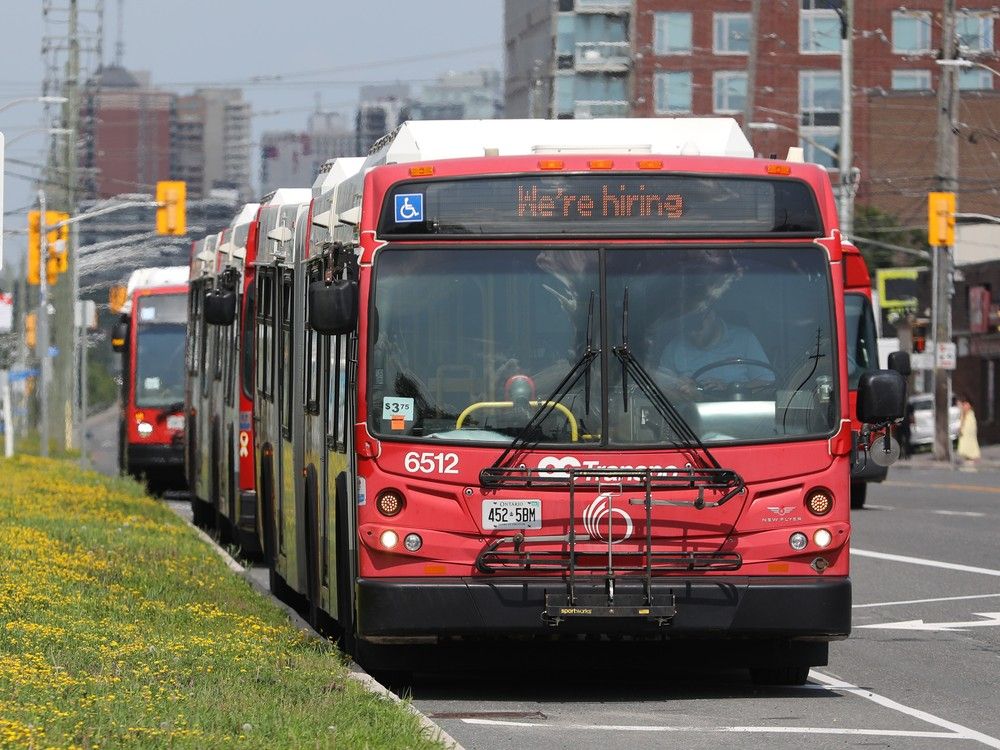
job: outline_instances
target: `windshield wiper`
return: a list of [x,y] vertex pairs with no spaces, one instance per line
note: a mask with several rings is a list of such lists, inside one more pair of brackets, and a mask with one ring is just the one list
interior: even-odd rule
[[490,467],[484,468],[480,473],[480,481],[483,486],[496,487],[500,485],[505,468],[514,463],[523,452],[537,446],[540,440],[530,441],[530,437],[534,432],[557,407],[561,400],[579,381],[581,377],[585,377],[585,407],[588,414],[590,410],[591,377],[590,373],[591,365],[600,354],[601,350],[593,346],[595,293],[592,289],[588,309],[587,336],[585,349],[560,382],[546,398],[539,401],[535,411],[526,424],[522,427],[509,445]]
[[696,449],[705,456],[714,468],[718,469],[722,467],[699,437],[695,431],[632,353],[629,345],[628,326],[628,287],[624,289],[622,342],[621,346],[612,347],[612,351],[622,364],[623,410],[628,412],[628,387],[627,378],[630,373],[637,385],[663,419],[676,437],[674,442],[677,447],[690,450]]

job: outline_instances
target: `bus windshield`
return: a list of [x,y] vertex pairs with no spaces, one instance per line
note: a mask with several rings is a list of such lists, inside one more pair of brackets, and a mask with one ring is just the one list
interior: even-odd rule
[[[370,351],[368,415],[373,431],[383,437],[505,443],[516,437],[536,443],[585,443],[588,447],[659,446],[680,440],[654,404],[665,396],[704,443],[757,442],[829,435],[836,424],[832,299],[827,256],[815,245],[678,248],[660,245],[647,247],[582,248],[405,249],[389,246],[379,253],[375,273],[375,306]],[[640,390],[634,377],[623,377],[624,365],[615,351],[627,343],[629,355],[649,373],[660,394]],[[588,347],[601,352],[588,366],[579,367]],[[549,414],[531,421],[549,398]]]
[[135,399],[137,407],[159,408],[184,402],[184,364],[185,326],[180,324],[168,324],[140,325],[137,338]]

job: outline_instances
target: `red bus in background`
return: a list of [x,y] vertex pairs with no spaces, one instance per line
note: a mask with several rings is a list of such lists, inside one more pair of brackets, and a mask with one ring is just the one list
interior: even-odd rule
[[119,428],[119,465],[121,472],[138,478],[145,477],[153,486],[171,489],[183,489],[185,485],[184,466],[184,351],[187,314],[187,267],[141,269],[133,272],[128,285],[128,297],[113,335],[113,348],[122,354],[122,383]]
[[[854,431],[859,434],[862,427],[856,416],[858,385],[862,374],[878,369],[878,353],[877,330],[872,302],[871,277],[865,261],[859,249],[851,243],[845,241],[843,245],[844,251],[843,273],[844,277],[846,337],[850,412]],[[869,483],[885,481],[888,471],[888,466],[881,466],[863,451],[855,453],[855,459],[852,464],[850,495],[852,509],[864,508]],[[907,369],[903,376],[910,375]]]
[[[336,204],[324,217],[333,240],[305,246],[307,226],[319,218],[294,205],[276,242],[267,277],[258,267],[258,343],[257,441],[258,462],[280,456],[296,501],[262,506],[263,528],[276,530],[277,583],[307,600],[310,619],[334,627],[344,647],[370,668],[395,669],[433,665],[445,649],[500,640],[572,642],[589,659],[598,643],[629,639],[644,656],[707,642],[748,667],[757,682],[801,684],[812,665],[826,664],[829,642],[847,637],[851,624],[849,561],[851,458],[860,441],[852,426],[845,305],[845,255],[828,174],[816,165],[757,159],[733,120],[688,118],[673,120],[410,122],[378,143],[361,168],[336,187]],[[898,372],[875,370],[858,378],[857,414],[870,437],[902,416],[906,388]],[[310,413],[321,421],[328,454],[325,470],[297,463]],[[273,435],[289,447],[279,451],[263,437]]]

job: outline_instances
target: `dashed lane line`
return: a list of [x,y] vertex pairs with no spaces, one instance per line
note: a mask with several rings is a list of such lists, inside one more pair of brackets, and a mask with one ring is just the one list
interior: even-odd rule
[[1000,487],[983,485],[979,485],[952,483],[917,483],[894,481],[885,481],[884,486],[919,488],[953,490],[973,493],[1000,494]]
[[465,718],[463,722],[468,724],[517,728],[553,729],[561,731],[589,731],[667,733],[730,733],[840,735],[875,736],[906,738],[931,738],[945,740],[962,740],[967,738],[954,732],[899,730],[858,729],[833,727],[751,726],[703,726],[617,725],[517,722],[517,721]]
[[994,598],[1000,598],[1000,593],[995,594],[989,594],[958,596],[896,601],[861,604],[856,604],[852,605],[852,609],[884,607],[891,606],[942,602]]
[[892,554],[860,549],[852,547],[850,551],[851,556],[865,557],[895,562],[900,562],[957,571],[1000,577],[1000,570],[959,564],[914,557]]

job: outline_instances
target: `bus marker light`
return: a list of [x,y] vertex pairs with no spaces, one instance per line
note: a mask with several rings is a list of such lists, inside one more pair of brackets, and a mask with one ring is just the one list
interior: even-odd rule
[[404,541],[404,546],[408,551],[415,552],[421,548],[422,544],[422,539],[417,533],[410,533],[405,536]]
[[790,568],[789,564],[786,562],[776,562],[768,564],[767,569],[768,573],[785,573],[789,572]]
[[602,159],[600,160],[590,160],[588,163],[590,169],[603,170],[612,169],[614,165],[613,159]]
[[783,164],[770,164],[766,166],[765,170],[767,174],[778,175],[784,175],[786,176],[791,174],[791,167]]
[[832,534],[826,529],[819,529],[814,533],[813,540],[818,547],[823,548],[829,546],[832,541]]
[[807,495],[806,506],[813,515],[820,516],[826,515],[832,510],[833,504],[833,499],[829,492],[822,490],[814,490]]
[[561,160],[556,160],[549,159],[545,160],[539,160],[538,165],[539,169],[544,170],[562,170],[564,167],[564,162]]
[[639,160],[637,165],[639,169],[663,169],[663,160]]
[[400,513],[404,506],[405,502],[402,494],[395,490],[390,489],[382,491],[378,496],[376,502],[376,507],[381,514],[388,517],[396,516]]
[[421,176],[429,176],[433,175],[435,170],[434,166],[418,166],[409,168],[409,174],[414,177]]
[[380,536],[380,541],[383,547],[387,549],[391,549],[395,548],[399,541],[398,534],[392,530],[384,530]]
[[429,563],[424,565],[423,572],[430,575],[439,574],[445,574],[447,571],[446,566],[442,564]]
[[151,435],[153,431],[153,427],[150,423],[146,422],[140,422],[137,427],[137,430],[140,435],[144,437]]
[[795,532],[790,536],[789,541],[790,546],[795,550],[802,550],[808,545],[808,537],[803,533],[799,532]]

